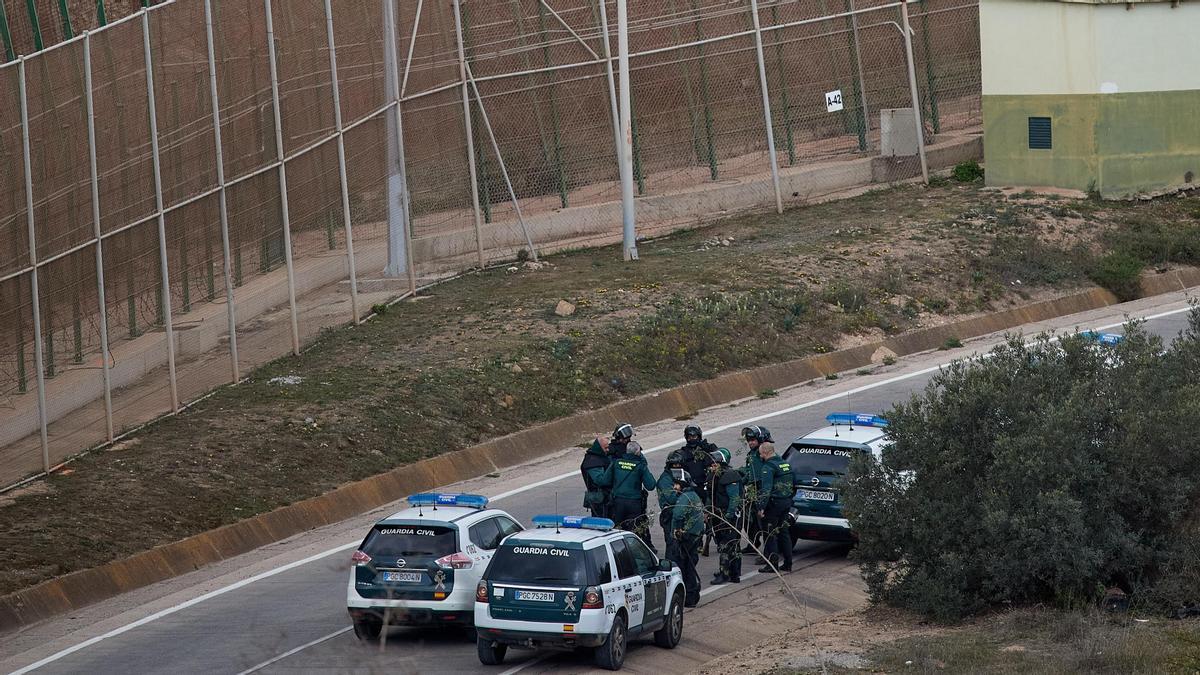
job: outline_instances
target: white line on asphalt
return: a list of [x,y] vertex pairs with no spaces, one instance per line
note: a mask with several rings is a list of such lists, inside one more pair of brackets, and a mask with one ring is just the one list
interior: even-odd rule
[[236,590],[253,583],[324,558],[357,546],[357,542],[352,542],[273,569],[180,603],[63,650],[12,673],[11,675],[22,675],[109,638],[117,636],[136,628],[223,594]]
[[522,663],[499,674],[500,675],[513,675],[527,668],[532,667],[550,658],[554,654],[551,652],[546,652],[533,659]]
[[[354,541],[279,567],[213,591],[168,608],[58,652],[10,674],[22,675],[107,639],[114,637],[210,599],[295,568],[356,547],[358,542]],[[714,433],[808,408],[852,395],[892,384],[937,371],[946,364],[938,365],[900,375],[779,411],[756,416],[736,423],[725,425],[709,430]],[[489,500],[493,502],[577,475],[577,471],[571,471],[500,494]],[[1191,305],[1136,319],[1142,321],[1150,321],[1191,311]],[[1123,326],[1133,318],[1128,320],[1088,329],[1098,331]],[[675,445],[677,441],[657,446],[643,451],[647,453],[658,451]]]
[[332,633],[299,646],[241,672],[237,675],[248,675],[284,659],[307,648],[321,643],[352,630],[353,626],[347,626]]
[[[715,586],[710,584],[708,588],[702,589],[699,595],[703,597],[712,593],[718,592],[722,590],[738,590],[738,584],[726,585],[717,585]],[[759,575],[761,573],[756,570],[753,570],[747,573],[743,574],[740,577],[743,582]]]

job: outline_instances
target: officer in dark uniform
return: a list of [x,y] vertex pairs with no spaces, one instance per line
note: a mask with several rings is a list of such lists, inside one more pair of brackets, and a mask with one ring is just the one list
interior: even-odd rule
[[665,542],[664,549],[664,557],[677,563],[679,562],[678,551],[673,533],[672,520],[673,508],[678,495],[674,489],[673,469],[683,469],[683,457],[681,451],[675,450],[667,458],[665,467],[659,478],[657,485],[658,501],[660,510],[659,515],[659,520],[663,533]]
[[729,464],[731,456],[727,449],[719,448],[713,455],[714,463],[710,481],[712,500],[710,520],[719,553],[719,569],[711,583],[715,586],[729,582],[740,583],[741,565],[741,555],[737,547],[741,537],[737,528],[738,516],[742,501],[741,487],[742,475],[738,470],[730,468]]
[[773,443],[765,442],[759,445],[758,453],[762,461],[760,485],[760,495],[757,502],[759,514],[762,519],[766,545],[765,550],[769,563],[758,570],[765,573],[773,571],[771,563],[780,571],[790,572],[792,568],[792,542],[788,517],[795,493],[794,475],[789,464],[776,455]]
[[717,446],[703,438],[701,427],[693,425],[685,428],[684,432],[685,444],[679,450],[684,462],[683,467],[698,484],[693,487],[706,505],[711,504],[705,479],[709,472],[709,468],[713,461],[711,453],[717,451]]
[[610,486],[610,517],[619,528],[633,532],[639,536],[645,544],[657,553],[651,539],[646,511],[648,493],[656,489],[657,483],[642,454],[640,445],[635,442],[628,442],[621,455],[614,455],[601,482]]
[[681,568],[685,590],[685,607],[693,607],[698,603],[700,596],[700,580],[696,571],[702,534],[704,530],[704,506],[695,492],[693,482],[690,476],[684,469],[673,469],[674,486],[677,496],[672,515],[672,525],[679,552],[679,559],[678,563]]
[[584,508],[588,509],[593,517],[608,517],[609,490],[603,484],[604,476],[610,462],[610,458],[607,451],[610,444],[609,439],[598,436],[587,451],[581,464],[580,469],[585,485],[585,493],[583,503]]
[[[746,443],[749,450],[747,454],[745,466],[742,470],[743,474],[743,497],[748,505],[756,503],[761,493],[760,485],[762,461],[758,451],[759,445],[769,437],[769,432],[764,433],[762,426],[750,426],[742,429],[741,434]],[[749,542],[762,547],[762,524],[757,508],[748,507],[742,511]],[[749,544],[741,550],[743,554],[756,554],[754,546]]]

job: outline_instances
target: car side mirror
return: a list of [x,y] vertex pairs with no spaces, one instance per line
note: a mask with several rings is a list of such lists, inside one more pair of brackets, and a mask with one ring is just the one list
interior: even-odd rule
[[674,563],[670,560],[665,558],[659,560],[658,567],[659,571],[667,572],[671,571],[674,567]]

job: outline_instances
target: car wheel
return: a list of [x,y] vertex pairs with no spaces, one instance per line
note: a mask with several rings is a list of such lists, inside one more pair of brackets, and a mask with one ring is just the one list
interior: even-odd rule
[[507,645],[500,644],[480,637],[477,638],[477,649],[479,661],[484,665],[501,665],[504,659],[507,651]]
[[673,597],[665,623],[654,635],[655,644],[661,648],[672,649],[678,645],[681,639],[683,626],[683,600],[681,594],[677,592]]
[[614,619],[606,643],[596,648],[595,655],[596,663],[601,667],[608,670],[618,670],[622,667],[626,654],[628,636],[627,631],[626,621],[623,615],[617,615]]
[[381,619],[369,617],[356,618],[353,619],[353,627],[355,635],[359,640],[368,641],[378,641],[383,627]]

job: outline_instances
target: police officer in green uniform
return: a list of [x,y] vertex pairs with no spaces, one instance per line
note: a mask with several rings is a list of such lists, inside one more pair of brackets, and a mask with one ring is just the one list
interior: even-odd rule
[[[761,494],[761,487],[760,482],[762,470],[762,460],[757,449],[767,436],[761,426],[750,426],[742,429],[741,434],[746,443],[749,450],[746,457],[746,463],[743,469],[743,494],[748,504],[756,503]],[[757,508],[746,508],[743,514],[746,529],[750,542],[762,547],[762,524]],[[745,554],[756,554],[755,547],[749,544],[741,552]]]
[[610,463],[610,458],[608,454],[609,439],[597,436],[593,443],[587,451],[581,464],[580,469],[585,485],[585,492],[583,506],[588,509],[593,517],[608,517],[609,492],[607,486],[603,484],[605,473]]
[[639,536],[646,545],[657,552],[651,539],[646,511],[646,499],[648,492],[656,490],[657,482],[649,469],[638,442],[632,441],[626,444],[623,454],[613,456],[601,483],[611,487],[609,517],[622,529],[633,532]]
[[741,555],[738,549],[740,533],[736,526],[742,499],[741,489],[742,475],[738,470],[730,468],[729,464],[731,456],[727,449],[721,448],[711,454],[714,461],[710,485],[712,498],[711,511],[715,516],[710,518],[719,553],[719,570],[715,575],[711,583],[715,586],[729,582],[740,583],[741,565]]
[[659,508],[659,520],[663,533],[665,543],[664,548],[664,557],[675,562],[679,562],[678,551],[673,533],[672,518],[674,505],[678,495],[674,489],[674,480],[672,469],[683,469],[683,456],[677,449],[667,457],[666,465],[657,483],[657,492]]
[[684,469],[673,469],[674,488],[677,497],[672,513],[672,526],[677,543],[679,555],[678,563],[681,568],[685,590],[685,607],[695,607],[700,597],[700,581],[696,568],[699,558],[699,550],[704,530],[704,505],[695,491],[692,479]]
[[779,571],[788,572],[792,569],[792,544],[788,517],[795,493],[794,476],[789,464],[776,455],[773,443],[763,441],[757,449],[762,462],[759,497],[756,504],[763,522],[764,535],[766,542],[765,550],[769,563],[758,570],[765,573],[773,571],[772,562]]

